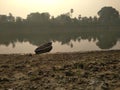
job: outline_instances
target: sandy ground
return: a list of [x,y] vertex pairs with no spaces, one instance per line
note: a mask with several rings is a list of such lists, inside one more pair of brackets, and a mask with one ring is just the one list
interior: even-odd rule
[[100,51],[86,52],[80,53],[82,52],[66,53],[62,53],[46,54],[36,55],[28,54],[22,55],[18,54],[4,55],[0,55],[0,90],[120,90],[120,50],[116,50],[118,51]]

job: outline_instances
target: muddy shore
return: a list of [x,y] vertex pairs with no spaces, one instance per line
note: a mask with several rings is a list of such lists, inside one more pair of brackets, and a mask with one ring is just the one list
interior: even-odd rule
[[81,53],[81,52],[68,53],[64,53],[44,54],[38,55],[28,54],[22,55],[18,54],[0,55],[0,90],[120,90],[120,50],[114,50],[110,51],[101,51],[85,52]]

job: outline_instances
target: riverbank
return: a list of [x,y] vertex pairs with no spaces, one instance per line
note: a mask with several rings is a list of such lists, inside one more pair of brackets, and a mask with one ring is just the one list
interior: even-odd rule
[[111,51],[100,51],[86,52],[80,53],[82,52],[66,53],[62,53],[46,54],[36,55],[28,54],[22,55],[16,54],[4,55],[0,54],[0,90],[120,90],[120,50],[113,50]]

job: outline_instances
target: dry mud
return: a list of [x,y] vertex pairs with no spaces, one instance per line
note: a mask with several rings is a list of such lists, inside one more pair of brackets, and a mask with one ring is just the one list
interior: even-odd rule
[[39,55],[27,54],[23,55],[17,54],[4,55],[0,55],[0,90],[120,90],[120,52],[119,50],[116,50],[112,51],[101,51],[85,52],[81,53],[81,52],[68,53],[64,53],[44,54]]

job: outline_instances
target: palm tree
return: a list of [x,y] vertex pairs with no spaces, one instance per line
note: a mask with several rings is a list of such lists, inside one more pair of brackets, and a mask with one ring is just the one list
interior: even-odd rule
[[72,18],[72,14],[74,11],[74,9],[70,9],[70,12]]

